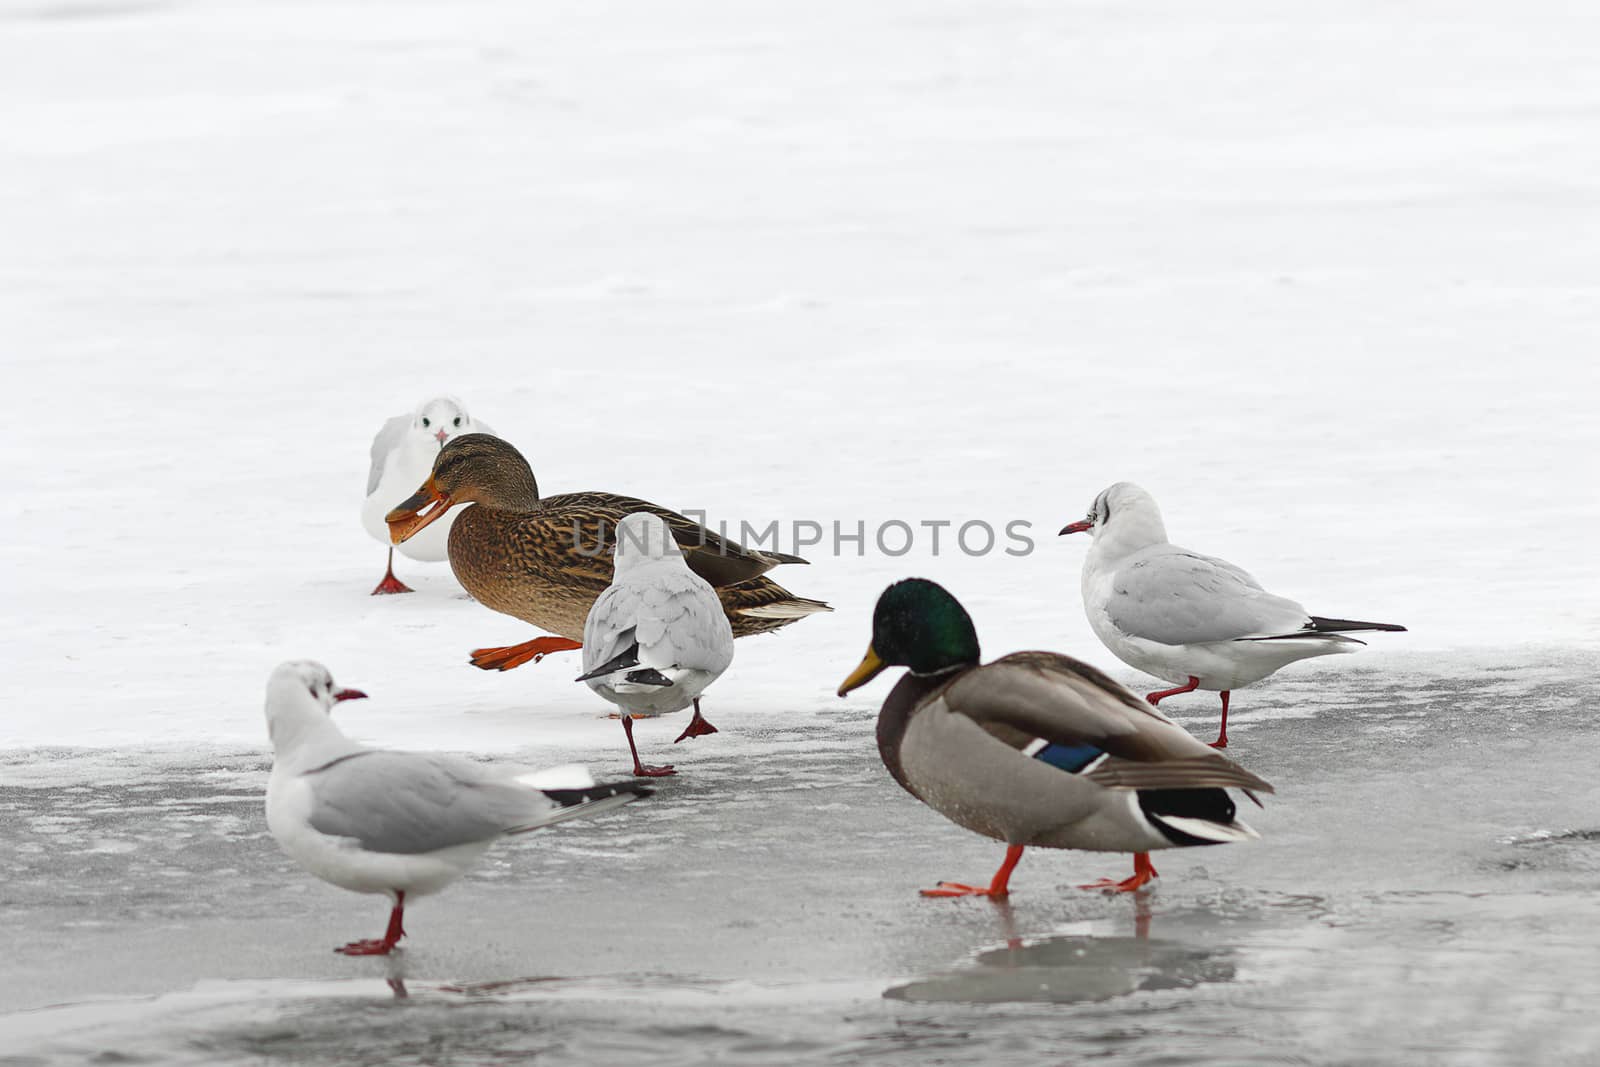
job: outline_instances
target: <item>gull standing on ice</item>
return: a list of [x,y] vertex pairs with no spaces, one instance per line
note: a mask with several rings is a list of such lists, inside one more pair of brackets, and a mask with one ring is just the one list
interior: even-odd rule
[[[422,402],[410,415],[397,415],[387,420],[372,442],[370,464],[362,521],[369,534],[389,548],[387,575],[373,591],[373,595],[404,593],[413,591],[394,576],[392,562],[396,546],[392,544],[385,517],[391,509],[408,498],[431,471],[437,454],[451,438],[468,433],[494,433],[488,426],[474,420],[459,400],[446,395]],[[421,562],[438,562],[447,559],[448,532],[455,518],[452,514],[444,522],[398,546],[402,554]]]
[[623,518],[617,528],[613,584],[597,598],[587,617],[582,648],[585,673],[578,678],[618,708],[634,762],[633,774],[652,777],[675,774],[671,765],[647,766],[640,762],[632,731],[632,719],[675,713],[693,704],[694,716],[676,741],[717,732],[700,714],[699,695],[727,669],[733,659],[733,632],[714,587],[690,570],[665,520],[651,513],[638,511]]
[[1166,697],[1195,690],[1220,691],[1222,704],[1221,732],[1212,747],[1225,748],[1230,692],[1257,682],[1296,660],[1352,651],[1365,642],[1343,635],[1348,631],[1405,631],[1401,625],[1312,616],[1297,602],[1269,593],[1247,572],[1224,560],[1198,554],[1170,543],[1154,497],[1135,484],[1120,481],[1098,494],[1086,518],[1066,525],[1060,534],[1092,531],[1093,541],[1082,570],[1082,594],[1090,626],[1107,648],[1128,665],[1176,684],[1173,688],[1146,695],[1153,706]]
[[322,880],[353,892],[389,895],[394,904],[384,937],[353,942],[334,950],[347,955],[387,955],[403,936],[403,909],[409,898],[434,893],[465,873],[496,840],[577,817],[599,814],[651,794],[651,790],[630,782],[597,786],[582,767],[570,766],[513,777],[457,756],[372,749],[348,739],[330,717],[335,703],[365,696],[361,691],[337,687],[325,666],[308,660],[281,664],[269,678],[265,712],[275,756],[265,802],[269,830],[288,856]]

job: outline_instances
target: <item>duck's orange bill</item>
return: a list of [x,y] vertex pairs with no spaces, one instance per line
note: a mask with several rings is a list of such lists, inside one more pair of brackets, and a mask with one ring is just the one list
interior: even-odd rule
[[881,659],[870,644],[860,664],[844,681],[838,689],[838,695],[842,697],[870,681],[888,665]]
[[417,492],[387,513],[385,517],[393,544],[401,544],[446,513],[452,505],[451,497],[437,490],[431,476]]

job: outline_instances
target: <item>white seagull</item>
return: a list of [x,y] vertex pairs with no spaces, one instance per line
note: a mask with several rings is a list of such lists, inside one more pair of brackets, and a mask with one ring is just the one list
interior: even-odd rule
[[494,433],[486,424],[475,421],[458,399],[447,395],[424,401],[412,413],[388,419],[373,440],[362,522],[369,534],[389,548],[387,572],[372,595],[412,592],[393,575],[393,555],[396,547],[407,557],[426,563],[446,560],[448,533],[459,509],[398,546],[393,545],[385,518],[388,512],[411,496],[431,472],[437,454],[450,439],[467,433]]
[[673,713],[694,705],[694,716],[677,741],[717,732],[699,713],[699,695],[727,669],[733,659],[733,636],[729,620],[713,587],[689,568],[665,521],[652,513],[638,512],[626,516],[617,526],[613,584],[598,597],[587,616],[582,647],[584,674],[578,677],[605,700],[617,706],[633,758],[635,775],[655,777],[676,773],[671,765],[647,766],[640,762],[632,732],[632,719]]
[[1353,651],[1365,642],[1343,635],[1348,631],[1405,631],[1401,625],[1311,616],[1299,603],[1267,592],[1248,572],[1226,561],[1170,544],[1158,507],[1149,493],[1133,483],[1119,482],[1098,494],[1086,518],[1066,525],[1060,534],[1092,531],[1093,541],[1082,570],[1082,594],[1090,626],[1107,648],[1128,665],[1174,683],[1176,687],[1146,695],[1153,706],[1166,697],[1199,689],[1221,692],[1222,722],[1215,748],[1227,747],[1226,724],[1231,690],[1247,686],[1300,659]]
[[394,904],[384,937],[353,942],[334,950],[347,955],[388,955],[403,935],[403,911],[408,899],[436,892],[465,873],[496,840],[581,816],[599,814],[651,794],[651,790],[632,783],[597,786],[582,767],[571,766],[512,777],[458,756],[373,749],[348,739],[330,717],[335,703],[365,696],[361,691],[337,687],[326,667],[310,660],[280,664],[267,681],[266,715],[275,757],[265,801],[269,831],[287,854],[317,878],[353,892],[389,895]]

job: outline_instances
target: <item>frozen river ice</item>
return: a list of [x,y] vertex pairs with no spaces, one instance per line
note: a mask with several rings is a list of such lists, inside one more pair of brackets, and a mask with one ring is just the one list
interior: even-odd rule
[[[0,0],[0,362],[6,399],[0,645],[0,1064],[495,1063],[528,1051],[547,1063],[1483,1063],[1593,1063],[1600,1054],[1600,733],[1593,721],[1599,663],[1600,247],[1600,18],[1555,0],[1289,6],[1273,0],[679,2]],[[415,597],[369,598],[384,556],[358,524],[369,439],[385,418],[440,390],[453,392],[527,454],[546,492],[611,489],[738,524],[1026,523],[1028,554],[809,546],[783,583],[838,610],[739,646],[705,711],[725,732],[670,751],[683,772],[647,804],[498,850],[478,872],[410,916],[408,949],[390,964],[334,957],[331,946],[381,927],[383,904],[335,892],[291,867],[264,834],[262,684],[278,661],[313,656],[374,697],[340,716],[361,741],[620,771],[622,739],[565,657],[503,675],[470,670],[466,650],[525,639],[527,628],[465,599],[443,568],[401,565]],[[1353,656],[1297,666],[1236,698],[1233,754],[1281,789],[1251,820],[1262,843],[1158,856],[1157,888],[1133,900],[1076,891],[1074,883],[1127,872],[1120,856],[1029,854],[1008,907],[917,898],[932,880],[987,878],[1000,852],[920,808],[887,780],[869,741],[878,685],[840,702],[831,691],[859,659],[882,586],[912,573],[941,581],[969,607],[989,656],[1039,646],[1082,657],[1140,686],[1090,635],[1077,590],[1084,545],[1052,535],[1121,478],[1153,491],[1176,541],[1236,561],[1319,614],[1406,623]],[[1216,701],[1192,696],[1163,706],[1209,738]],[[645,759],[662,759],[682,720],[640,727]]]
[[[865,701],[787,721],[769,711],[723,714],[724,734],[697,741],[656,797],[623,812],[498,848],[476,874],[410,912],[406,950],[390,961],[340,958],[331,946],[381,928],[384,903],[329,889],[288,864],[266,834],[260,804],[266,768],[257,755],[220,753],[197,766],[136,753],[120,757],[110,785],[102,756],[56,752],[52,772],[84,780],[0,789],[0,817],[20,844],[3,892],[8,947],[0,967],[2,1064],[135,1063],[496,1063],[535,1052],[539,1063],[1045,1063],[1580,1063],[1600,1049],[1600,961],[1593,932],[1600,923],[1600,791],[1593,660],[1549,651],[1491,667],[1460,657],[1372,672],[1346,659],[1333,697],[1326,670],[1279,678],[1242,699],[1234,753],[1283,788],[1250,818],[1265,838],[1252,845],[1157,854],[1157,887],[1130,898],[1077,890],[1076,882],[1124,872],[1125,856],[1030,851],[1017,872],[1010,903],[921,900],[915,890],[941,878],[986,878],[1002,850],[952,827],[899,791],[876,760]],[[598,766],[621,765],[615,744],[586,755]],[[1191,703],[1182,719],[1202,733],[1210,719]]]

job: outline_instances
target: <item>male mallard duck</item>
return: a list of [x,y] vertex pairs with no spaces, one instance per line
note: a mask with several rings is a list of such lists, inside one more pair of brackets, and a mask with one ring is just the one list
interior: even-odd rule
[[677,513],[637,499],[606,492],[570,493],[541,499],[531,466],[511,444],[497,437],[473,433],[451,440],[437,455],[431,474],[418,490],[386,516],[393,541],[400,544],[456,506],[469,503],[451,530],[447,549],[454,574],[468,592],[482,604],[560,636],[538,638],[509,647],[476,649],[471,660],[479,668],[507,670],[551,652],[581,647],[586,618],[595,600],[611,583],[616,527],[625,516],[644,510],[667,521],[690,569],[715,587],[736,638],[778,629],[810,614],[832,610],[824,602],[796,597],[763,575],[778,564],[807,562],[796,556],[751,550],[721,537]]
[[1059,533],[1092,532],[1093,541],[1082,568],[1083,602],[1092,629],[1111,652],[1128,665],[1174,683],[1175,687],[1146,695],[1150,704],[1197,689],[1221,691],[1222,721],[1215,748],[1227,747],[1226,725],[1231,691],[1251,684],[1300,659],[1354,651],[1365,643],[1343,635],[1350,631],[1405,631],[1401,625],[1312,616],[1296,601],[1268,593],[1250,574],[1229,562],[1171,545],[1154,498],[1138,485],[1121,481],[1098,494],[1086,518],[1066,525]]
[[664,519],[647,512],[625,516],[617,530],[614,583],[593,603],[584,633],[582,681],[619,710],[637,776],[657,777],[676,773],[671,765],[647,766],[640,762],[632,731],[632,719],[678,712],[693,705],[694,716],[677,741],[718,731],[701,716],[698,698],[733,662],[733,632],[715,589],[690,570]]
[[[494,433],[486,424],[475,421],[458,399],[443,395],[421,403],[412,413],[389,418],[372,441],[366,495],[362,510],[362,523],[369,533],[388,548],[388,565],[385,577],[373,591],[373,595],[407,593],[413,591],[393,574],[394,546],[384,516],[413,492],[416,486],[431,470],[434,459],[451,437],[475,432]],[[419,561],[436,562],[447,559],[447,539],[450,525],[449,520],[398,547],[402,554]]]
[[863,660],[838,689],[841,696],[867,683],[889,665],[909,668],[883,704],[876,729],[880,755],[893,778],[911,794],[960,826],[1008,844],[1005,860],[987,888],[943,882],[923,895],[1005,897],[1011,873],[1027,846],[1135,853],[1135,875],[1121,882],[1101,881],[1084,887],[1133,891],[1157,875],[1146,854],[1157,849],[1226,843],[1256,838],[1255,832],[1235,818],[1235,805],[1223,786],[1273,793],[1271,785],[1202,743],[1098,670],[1065,656],[1043,651],[1017,652],[982,666],[977,635],[969,615],[952,595],[931,580],[908,579],[887,587],[875,607],[872,638]]

